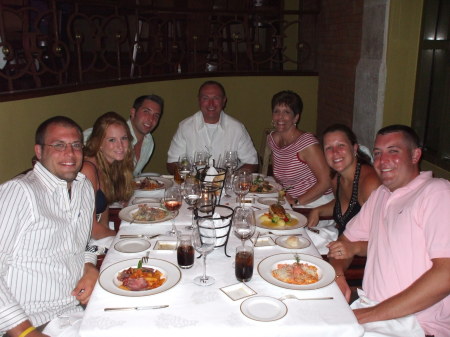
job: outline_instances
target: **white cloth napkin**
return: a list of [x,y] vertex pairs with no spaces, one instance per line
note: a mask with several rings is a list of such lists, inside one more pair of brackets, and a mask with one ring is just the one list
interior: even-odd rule
[[210,167],[208,170],[204,180],[207,182],[213,182],[214,176],[215,176],[219,173],[217,171],[214,167]]
[[50,321],[43,331],[43,333],[51,337],[79,337],[79,331],[84,313],[84,311],[76,312],[69,315],[65,316],[58,317]]
[[[335,225],[335,220],[321,220],[315,228],[319,230],[319,233],[315,233],[311,231],[306,231],[321,255],[326,255],[329,250],[326,246],[329,243],[336,240],[338,236],[338,231]],[[314,208],[330,202],[335,197],[331,194],[327,194],[329,195],[324,195],[318,199],[306,205],[302,205],[302,207],[307,208]]]
[[[226,226],[230,223],[230,219],[221,219],[221,217],[218,213],[214,213],[212,217],[215,220],[212,220],[215,228],[216,228],[216,235],[217,239],[216,242],[216,246],[220,246],[220,245],[224,244],[227,238],[226,236],[228,229],[228,227],[224,227],[224,226]],[[218,238],[221,237],[223,238]]]
[[[414,315],[409,315],[407,316],[396,319],[374,322],[362,324],[365,331],[364,337],[406,337],[404,336],[413,337],[424,337],[425,333],[424,332]],[[359,298],[351,304],[351,309],[366,308],[376,305],[378,302],[368,299],[363,290],[358,289]]]

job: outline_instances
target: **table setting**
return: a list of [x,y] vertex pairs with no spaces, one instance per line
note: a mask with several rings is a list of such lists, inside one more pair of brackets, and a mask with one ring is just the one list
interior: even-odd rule
[[[226,335],[251,333],[261,336],[362,336],[364,332],[335,282],[334,269],[322,259],[305,229],[306,219],[300,214],[293,212],[287,203],[282,204],[289,215],[289,220],[294,219],[296,224],[291,227],[287,225],[272,227],[264,224],[261,219],[268,210],[270,202],[277,201],[279,188],[272,177],[263,177],[273,188],[271,193],[248,192],[240,195],[241,204],[252,211],[254,219],[240,221],[242,231],[234,228],[238,222],[235,211],[232,219],[214,217],[221,211],[209,215],[198,212],[200,225],[191,230],[193,209],[184,200],[180,209],[171,217],[162,217],[158,220],[134,221],[131,211],[123,212],[121,226],[103,262],[99,278],[85,311],[79,332],[82,337],[120,336],[147,333],[173,335],[177,333],[189,335],[209,334]],[[286,283],[275,278],[272,271],[277,265],[296,261],[314,266],[318,271],[319,278],[317,282],[302,285]],[[117,281],[117,275],[125,274],[125,280],[140,266],[152,281],[163,275],[163,283],[155,288],[133,291],[125,288],[139,285]],[[213,224],[232,222],[231,228],[218,246],[216,237],[223,233],[219,229],[207,232],[208,221]],[[234,210],[239,204],[234,193],[225,193],[225,187],[219,199],[220,205]],[[251,230],[244,233],[243,221],[252,224]],[[155,207],[161,207],[163,196],[159,203],[151,203]],[[213,236],[215,241],[207,242]]]

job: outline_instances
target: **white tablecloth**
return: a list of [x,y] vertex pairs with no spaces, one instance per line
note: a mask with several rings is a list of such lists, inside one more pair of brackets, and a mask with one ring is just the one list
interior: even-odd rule
[[[252,280],[246,284],[258,294],[278,298],[287,294],[294,294],[301,298],[332,296],[334,300],[316,301],[305,301],[287,300],[288,314],[279,320],[268,322],[253,321],[241,313],[240,306],[245,299],[233,301],[219,289],[222,287],[238,283],[233,272],[234,248],[241,243],[231,232],[228,247],[229,258],[225,256],[223,248],[215,249],[207,258],[207,274],[213,276],[216,280],[215,284],[205,287],[196,286],[192,281],[194,277],[202,274],[202,259],[196,259],[193,268],[182,271],[181,281],[173,288],[163,293],[144,297],[127,297],[110,294],[97,283],[84,315],[80,330],[80,337],[104,337],[145,335],[160,336],[245,336],[297,336],[319,337],[332,336],[363,336],[363,328],[358,324],[352,311],[335,283],[320,289],[305,291],[284,289],[271,284],[262,279],[257,270],[258,263],[265,257],[279,253],[290,253],[294,251],[277,246],[255,248],[255,266]],[[122,223],[119,234],[144,233],[148,234],[166,233],[172,224],[168,222],[146,225]],[[103,263],[102,270],[116,262],[127,259],[140,258],[145,252],[131,254],[121,253],[113,249],[117,236]],[[164,251],[154,250],[156,240],[175,238],[160,237],[151,241],[150,258],[158,258],[177,264],[175,251]],[[126,311],[104,312],[104,307],[120,307],[158,305],[168,304],[169,308],[141,311]],[[181,229],[191,222],[191,214],[184,203],[180,213],[176,218],[176,225]],[[316,248],[312,245],[304,249],[296,250],[301,253],[319,256]],[[234,198],[222,198],[222,204],[234,206]],[[308,238],[308,233],[302,228],[286,234],[299,233]],[[261,208],[268,206],[257,204]],[[268,231],[257,228],[263,232]]]

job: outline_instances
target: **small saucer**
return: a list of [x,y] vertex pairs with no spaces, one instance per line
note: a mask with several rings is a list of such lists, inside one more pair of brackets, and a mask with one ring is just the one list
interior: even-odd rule
[[292,236],[282,236],[278,237],[275,241],[275,243],[279,246],[290,249],[302,249],[307,247],[310,246],[311,242],[307,238],[300,236],[293,235],[293,237],[297,237],[298,241],[296,245],[290,244],[287,240]]
[[286,305],[278,299],[272,297],[264,296],[255,296],[247,299],[243,301],[240,307],[242,313],[249,318],[258,321],[268,322],[278,320],[282,318],[286,315],[288,310]]
[[[254,244],[254,247],[265,247],[274,246],[275,244],[275,243],[271,237],[269,236],[265,237],[259,237],[257,240],[256,244]],[[251,241],[254,243],[255,243],[253,238]]]
[[257,202],[261,204],[268,205],[268,206],[279,203],[281,205],[285,204],[285,200],[283,200],[280,202],[279,202],[277,197],[259,197],[258,199],[257,197]]
[[221,291],[225,293],[228,297],[234,301],[247,297],[251,296],[256,294],[256,292],[245,284],[241,282],[239,283],[228,286],[220,288]]
[[177,242],[172,240],[161,240],[157,241],[153,249],[155,250],[170,251],[175,250]]
[[125,253],[135,253],[142,252],[148,249],[151,245],[149,241],[145,239],[137,238],[133,238],[129,239],[123,239],[119,241],[114,245],[114,249],[120,252]]

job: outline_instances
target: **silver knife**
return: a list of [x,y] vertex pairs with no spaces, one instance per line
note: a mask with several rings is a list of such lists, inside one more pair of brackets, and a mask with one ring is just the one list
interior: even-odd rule
[[151,306],[133,307],[122,307],[108,308],[104,308],[104,311],[114,311],[123,310],[127,311],[132,310],[144,310],[155,309],[159,309],[169,307],[169,305],[154,305],[156,306]]
[[149,240],[158,237],[156,236],[160,236],[160,234],[153,235],[139,234],[122,234],[124,235],[120,235],[120,239],[133,238],[145,238]]

